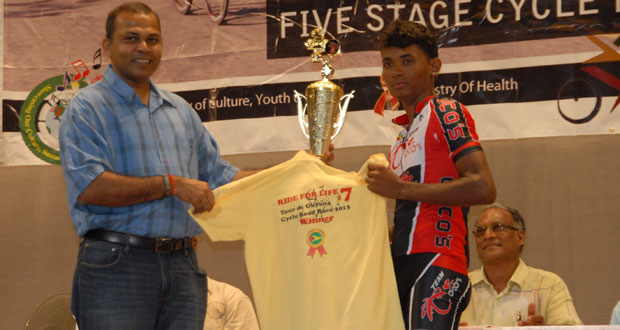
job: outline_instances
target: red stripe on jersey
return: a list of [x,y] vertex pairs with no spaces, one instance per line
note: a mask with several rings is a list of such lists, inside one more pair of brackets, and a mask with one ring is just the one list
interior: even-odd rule
[[472,147],[479,147],[482,145],[477,141],[472,141],[465,144],[456,150],[451,154],[451,158],[453,159],[457,157],[456,156],[463,151]]

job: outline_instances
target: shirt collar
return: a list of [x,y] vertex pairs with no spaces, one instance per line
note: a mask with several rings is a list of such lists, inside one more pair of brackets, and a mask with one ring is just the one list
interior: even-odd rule
[[527,267],[524,262],[520,257],[519,259],[519,264],[517,268],[513,274],[509,282],[509,285],[511,282],[521,287],[523,287],[527,279],[528,275]]
[[[414,110],[414,114],[419,114],[424,108],[427,104],[434,96],[435,95],[431,95],[426,98],[422,101],[417,103]],[[392,119],[393,123],[398,125],[405,126],[409,124],[409,120],[407,115],[406,113],[404,114],[399,116]]]
[[[131,104],[136,103],[141,103],[139,97],[135,92],[132,87],[127,84],[113,69],[109,63],[104,73],[104,78],[101,82],[107,89],[111,90],[123,98],[126,102]],[[149,80],[151,94],[150,92],[149,108],[151,112],[157,110],[163,103],[167,103],[168,105],[172,105],[172,101],[168,96],[163,93]]]
[[[505,290],[504,291],[508,290],[514,286],[524,287],[523,286],[527,278],[527,267],[524,262],[520,257],[519,259],[519,264],[515,271],[509,280]],[[484,284],[492,288],[494,287],[487,278],[484,271],[484,266],[482,266],[479,272],[473,272],[470,274],[470,278],[472,285]]]
[[407,115],[406,113],[404,114],[399,116],[392,119],[392,122],[397,125],[404,126],[408,124],[409,122],[409,120]]

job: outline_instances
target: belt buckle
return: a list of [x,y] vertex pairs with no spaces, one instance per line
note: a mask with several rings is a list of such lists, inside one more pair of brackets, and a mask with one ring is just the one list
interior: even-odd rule
[[155,242],[155,253],[170,253],[170,245],[171,239],[165,238],[157,238]]

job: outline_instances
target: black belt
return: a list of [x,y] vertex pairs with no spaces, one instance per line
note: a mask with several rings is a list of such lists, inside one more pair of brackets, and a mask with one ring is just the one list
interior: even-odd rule
[[148,249],[152,250],[157,253],[170,253],[184,250],[191,247],[196,248],[196,238],[192,237],[181,239],[159,238],[153,238],[138,236],[112,231],[101,229],[94,229],[88,231],[84,236],[84,238],[104,241],[121,244],[126,244],[133,247]]

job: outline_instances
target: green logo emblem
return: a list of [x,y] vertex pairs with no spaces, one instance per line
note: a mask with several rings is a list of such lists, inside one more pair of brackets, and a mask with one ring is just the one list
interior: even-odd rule
[[64,111],[70,100],[77,91],[82,88],[88,86],[88,83],[83,79],[77,81],[71,82],[72,78],[67,74],[53,77],[46,80],[41,83],[30,93],[20,109],[20,116],[19,125],[22,137],[28,148],[32,152],[39,158],[49,163],[59,165],[60,163],[59,146],[58,138],[61,118]]

